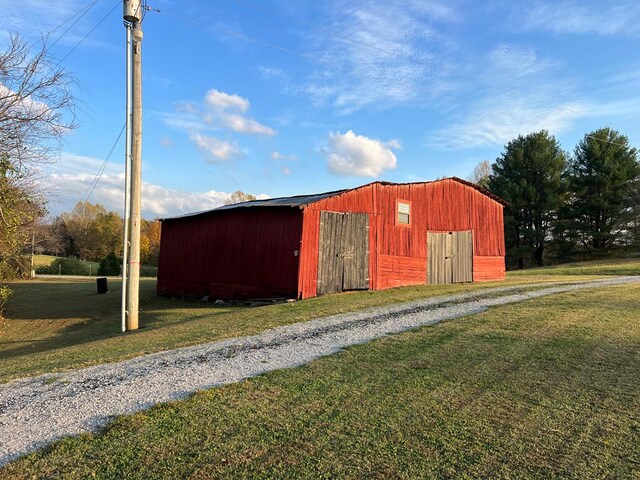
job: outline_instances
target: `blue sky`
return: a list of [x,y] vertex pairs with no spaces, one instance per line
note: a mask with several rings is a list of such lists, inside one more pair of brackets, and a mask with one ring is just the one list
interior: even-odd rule
[[[352,187],[379,179],[398,182],[428,180],[443,176],[467,177],[478,162],[495,159],[512,137],[547,128],[570,151],[586,132],[608,125],[621,131],[638,147],[640,136],[640,1],[392,1],[195,0],[191,2],[149,0],[149,5],[161,12],[148,12],[143,23],[144,138],[143,143],[143,215],[153,218],[216,207],[234,190],[275,197]],[[68,135],[59,159],[49,172],[51,214],[70,209],[85,193],[124,123],[124,36],[119,1],[99,0],[50,51],[60,59],[117,4],[117,8],[63,63],[78,81],[79,128]],[[57,26],[87,3],[68,0],[23,0],[17,10],[13,0],[0,0],[3,38],[16,31],[33,41]],[[123,147],[122,140],[89,200],[122,211]]]

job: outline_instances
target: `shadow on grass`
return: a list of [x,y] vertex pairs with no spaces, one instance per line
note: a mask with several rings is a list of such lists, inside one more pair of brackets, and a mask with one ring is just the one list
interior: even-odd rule
[[0,331],[0,360],[52,351],[113,338],[129,336],[137,337],[136,342],[144,343],[144,338],[167,327],[195,322],[216,317],[247,306],[215,305],[192,300],[183,300],[160,297],[155,294],[155,281],[142,281],[140,292],[140,330],[122,335],[121,330],[121,282],[110,282],[110,294],[97,295],[94,282],[24,282],[12,284],[15,293],[7,310],[5,328]]

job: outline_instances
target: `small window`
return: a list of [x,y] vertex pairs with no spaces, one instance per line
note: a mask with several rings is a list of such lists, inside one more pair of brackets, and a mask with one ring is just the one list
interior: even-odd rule
[[397,201],[397,223],[400,225],[410,225],[410,208],[411,206],[409,202]]

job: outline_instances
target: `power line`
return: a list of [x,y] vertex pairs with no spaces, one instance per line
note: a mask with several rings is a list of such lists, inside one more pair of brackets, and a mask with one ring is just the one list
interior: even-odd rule
[[31,49],[38,43],[43,40],[46,41],[50,35],[59,29],[79,15],[81,16],[75,20],[71,26],[64,31],[47,49],[47,50],[61,39],[69,30],[72,26],[76,24],[78,20],[84,16],[88,11],[98,0],[93,0],[87,4],[54,28],[42,36],[42,40],[31,43],[28,48]]
[[111,147],[106,157],[92,181],[85,191],[80,200],[79,203],[83,203],[88,202],[92,194],[100,180],[112,155],[120,140],[125,129],[126,125],[125,123],[120,131],[115,141]]
[[[260,6],[258,6],[249,2],[241,0],[235,0],[236,3],[244,5],[257,11],[263,12],[273,16],[278,16],[287,20],[309,27],[319,29],[315,24],[301,20],[288,18],[283,15]],[[370,43],[361,41],[348,36],[332,34],[333,37],[368,47],[391,55],[397,56],[398,52],[393,51],[382,48]]]
[[[627,148],[628,148],[632,146],[629,144],[624,144],[617,142],[612,142],[612,141],[591,135],[587,134],[585,137],[593,139],[599,141],[607,143],[613,145],[615,145]],[[632,147],[632,148],[636,148],[634,147]]]
[[88,4],[71,17],[54,29],[47,33],[46,37],[47,37],[72,19],[76,16],[77,17],[65,31],[61,33],[51,45],[49,45],[47,49],[51,49],[72,27],[88,13],[97,2],[99,0],[94,0]]
[[298,56],[302,57],[311,58],[312,54],[300,52],[268,42],[250,36],[233,30],[220,27],[216,27],[191,19],[184,17],[162,10],[160,13],[180,20],[189,23],[214,31],[238,38],[274,49]]
[[118,0],[111,10],[100,19],[96,25],[69,50],[69,52],[60,59],[56,65],[56,67],[60,65],[69,55],[74,52],[79,45],[83,43],[85,39],[98,28],[109,16],[117,7],[121,5],[121,0]]

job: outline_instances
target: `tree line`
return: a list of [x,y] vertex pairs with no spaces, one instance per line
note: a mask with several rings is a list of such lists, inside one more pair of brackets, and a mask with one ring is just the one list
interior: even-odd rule
[[584,135],[571,154],[563,150],[557,139],[544,130],[539,132],[519,136],[508,143],[499,157],[491,164],[483,162],[474,169],[471,180],[485,187],[508,202],[505,208],[505,239],[507,251],[507,265],[512,268],[524,268],[531,265],[542,265],[547,261],[557,262],[597,258],[640,248],[640,166],[637,149],[631,146],[626,136],[610,128],[601,128]]
[[[64,213],[47,222],[43,222],[36,226],[34,233],[35,252],[41,254],[48,254],[63,257],[72,257],[90,261],[101,261],[108,257],[120,257],[123,247],[123,238],[124,222],[120,214],[107,210],[103,205],[86,202],[78,202],[72,211]],[[160,243],[161,223],[157,220],[149,220],[141,219],[141,235],[140,256],[142,265],[157,266]]]

